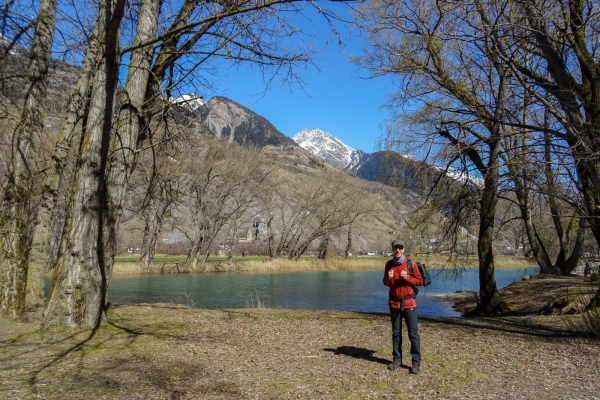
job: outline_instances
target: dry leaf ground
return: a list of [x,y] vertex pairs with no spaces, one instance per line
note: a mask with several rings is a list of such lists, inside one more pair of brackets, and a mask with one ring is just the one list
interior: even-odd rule
[[[420,318],[423,358],[421,375],[409,375],[407,368],[391,372],[386,369],[391,354],[391,331],[387,315],[344,312],[269,309],[202,310],[169,305],[111,306],[107,323],[95,331],[71,331],[60,328],[39,330],[36,324],[0,319],[0,399],[11,399],[299,399],[600,399],[600,346],[598,341],[573,332],[565,322],[567,317],[534,315],[493,318]],[[407,340],[405,335],[405,363],[409,362]]]

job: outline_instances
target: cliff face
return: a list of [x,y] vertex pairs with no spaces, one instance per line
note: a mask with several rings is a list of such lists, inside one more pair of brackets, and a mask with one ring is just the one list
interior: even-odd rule
[[243,145],[251,145],[261,147],[269,145],[275,146],[286,145],[295,145],[294,141],[287,137],[279,131],[266,119],[236,102],[224,97],[213,97],[208,103],[199,109],[199,119],[203,126],[216,137],[231,142],[235,141]]

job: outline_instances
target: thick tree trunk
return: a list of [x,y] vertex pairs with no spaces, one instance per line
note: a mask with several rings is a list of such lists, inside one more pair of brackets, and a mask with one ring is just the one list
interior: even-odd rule
[[186,263],[191,271],[196,271],[197,267],[198,259],[200,254],[202,242],[202,237],[200,233],[193,241],[192,245],[188,252],[188,256],[186,260]]
[[497,201],[498,199],[498,175],[499,153],[499,145],[491,143],[489,157],[488,165],[484,175],[484,187],[480,203],[480,222],[478,242],[479,270],[480,296],[480,301],[475,313],[477,314],[490,315],[501,313],[506,311],[506,306],[502,301],[496,285],[494,260],[493,251],[494,221]]
[[26,309],[26,294],[29,290],[31,301],[36,307],[42,303],[44,298],[43,271],[35,271],[31,271],[31,283],[27,284],[28,272],[29,240],[28,229],[31,211],[30,206],[32,187],[37,169],[38,157],[44,123],[44,112],[43,105],[46,98],[48,67],[55,25],[57,0],[42,0],[39,4],[39,11],[34,34],[27,73],[28,85],[26,89],[25,100],[20,122],[15,131],[13,145],[13,152],[0,208],[0,226],[3,231],[0,237],[0,315],[21,315]]
[[104,318],[105,305],[111,266],[105,264],[103,228],[106,221],[106,202],[105,179],[113,116],[113,109],[118,73],[116,51],[125,0],[108,1],[100,5],[98,24],[99,37],[95,39],[100,43],[103,62],[99,63],[94,78],[88,119],[80,155],[79,165],[75,176],[71,201],[56,264],[53,284],[44,314],[46,325],[60,325],[74,327],[86,326],[93,327],[99,326]]
[[[48,254],[47,250],[56,216],[55,207],[58,200],[58,193],[65,170],[70,148],[73,140],[72,136],[76,125],[81,118],[89,95],[91,77],[93,72],[93,67],[97,61],[98,49],[98,41],[92,40],[89,44],[74,92],[68,102],[67,109],[55,147],[52,164],[44,182],[41,205],[38,212],[36,224],[34,229],[29,260],[28,276],[27,309],[33,312],[43,306],[44,298],[44,273],[55,254],[53,250]],[[94,37],[98,34],[96,26]]]
[[570,256],[562,263],[559,265],[560,269],[560,274],[566,276],[570,275],[573,270],[577,267],[581,254],[583,250],[584,240],[584,231],[580,226],[577,232],[577,235],[575,240],[575,244],[572,251]]
[[[111,156],[109,160],[109,169],[106,180],[107,196],[107,216],[104,228],[104,241],[106,245],[104,252],[108,282],[110,280],[116,251],[118,230],[123,207],[123,201],[133,167],[135,152],[140,132],[141,122],[144,117],[143,112],[146,89],[149,84],[149,70],[154,51],[152,46],[145,46],[131,52],[130,64],[124,92],[121,102],[117,123],[117,133],[111,145]],[[134,45],[146,42],[154,38],[158,27],[158,15],[160,11],[161,0],[143,0],[141,5]]]
[[211,227],[213,228],[203,234],[202,242],[204,249],[204,254],[200,266],[202,271],[205,271],[205,266],[209,257],[214,240],[220,229],[220,228]]

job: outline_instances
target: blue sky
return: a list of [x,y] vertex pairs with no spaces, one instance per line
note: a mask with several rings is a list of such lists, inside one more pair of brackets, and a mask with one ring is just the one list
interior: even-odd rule
[[[308,37],[316,29],[316,47],[320,52],[314,62],[317,66],[300,67],[296,70],[302,77],[306,85],[302,87],[282,85],[276,80],[266,93],[261,73],[252,71],[248,65],[228,68],[218,68],[217,86],[213,92],[205,93],[194,93],[193,89],[186,94],[203,95],[207,100],[216,95],[225,96],[245,106],[267,119],[280,131],[290,138],[305,128],[318,128],[331,134],[354,149],[369,152],[378,150],[376,144],[383,131],[381,130],[388,113],[382,108],[387,91],[390,90],[389,80],[381,78],[374,80],[366,79],[368,72],[360,71],[350,60],[351,55],[359,55],[364,45],[364,38],[358,30],[354,30],[340,23],[335,24],[343,42],[343,47],[338,46],[337,39],[331,36],[329,28],[324,19],[310,7],[306,7],[305,12],[315,25],[305,19],[295,24],[301,26]],[[337,2],[317,0],[317,4],[332,10],[349,22],[353,19],[349,8],[360,4],[352,1],[347,4]],[[296,14],[291,13],[286,16],[291,19]],[[122,72],[122,79],[126,73],[125,67]],[[122,61],[127,64],[127,54]]]
[[225,96],[245,106],[267,119],[279,130],[287,136],[291,137],[305,128],[318,128],[329,133],[354,149],[369,152],[378,151],[376,144],[388,114],[382,107],[385,99],[386,91],[390,89],[389,80],[382,78],[372,80],[363,78],[368,74],[359,70],[350,60],[350,55],[359,55],[363,45],[364,38],[356,31],[351,32],[343,27],[338,28],[346,48],[341,49],[335,40],[326,48],[325,43],[329,34],[327,27],[317,23],[317,44],[322,52],[315,61],[320,71],[313,67],[301,71],[306,84],[303,88],[282,86],[275,82],[270,90],[264,93],[265,86],[261,74],[244,67],[231,68],[226,77],[220,77],[220,83],[215,94]]

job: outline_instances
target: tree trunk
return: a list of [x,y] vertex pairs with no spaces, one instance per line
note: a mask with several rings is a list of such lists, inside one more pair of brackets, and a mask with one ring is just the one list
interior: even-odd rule
[[32,45],[27,73],[28,83],[20,122],[15,131],[13,142],[13,152],[8,170],[8,178],[5,185],[0,212],[0,225],[3,231],[0,237],[0,315],[19,316],[25,311],[27,291],[36,308],[42,303],[44,298],[43,271],[31,270],[31,283],[27,284],[28,272],[29,240],[28,229],[31,211],[30,206],[32,187],[37,169],[38,157],[44,125],[44,102],[46,98],[48,66],[55,24],[57,0],[41,0]]
[[584,231],[580,226],[578,229],[574,247],[569,258],[559,265],[561,275],[568,276],[576,268],[583,250],[584,238]]
[[197,268],[198,258],[200,254],[202,242],[202,234],[199,234],[194,240],[188,252],[188,256],[186,260],[186,263],[191,271],[196,271]]
[[146,219],[140,254],[140,267],[143,272],[149,272],[155,253],[156,245],[161,223],[157,214],[157,211],[150,209]]
[[[131,53],[130,64],[124,92],[121,101],[117,123],[117,132],[111,145],[111,155],[108,165],[109,169],[106,180],[107,196],[107,216],[103,234],[106,245],[103,257],[105,261],[108,281],[110,281],[114,259],[116,252],[118,229],[123,209],[123,201],[133,167],[135,153],[140,131],[141,122],[144,117],[143,112],[146,89],[149,84],[149,70],[154,51],[152,46],[145,46],[135,50]],[[143,43],[154,38],[158,27],[158,15],[160,11],[161,0],[145,0],[141,2],[136,34],[133,44]],[[155,225],[155,229],[160,227]]]
[[[47,251],[49,241],[52,236],[53,223],[57,223],[57,213],[55,207],[58,200],[58,193],[66,167],[67,159],[72,142],[72,137],[76,124],[82,117],[82,112],[86,108],[84,104],[89,96],[90,82],[93,71],[93,65],[97,62],[98,44],[96,40],[91,40],[88,47],[75,89],[68,102],[67,109],[55,147],[53,160],[43,186],[42,199],[33,233],[31,251],[29,258],[27,304],[27,308],[33,312],[43,306],[44,296],[44,273],[55,254],[56,246],[51,246],[50,255]],[[97,26],[92,36],[97,36]],[[60,220],[65,221],[61,216]]]
[[111,264],[106,264],[103,231],[106,220],[106,199],[105,180],[111,134],[115,94],[118,75],[117,55],[118,40],[125,0],[108,0],[100,5],[98,24],[99,39],[102,58],[94,77],[88,120],[80,153],[80,158],[74,181],[72,197],[70,202],[56,265],[53,284],[44,314],[46,326],[59,325],[74,327],[86,326],[97,327],[105,319],[104,314]]
[[234,228],[228,253],[228,257],[227,261],[232,261],[233,259],[233,254],[236,244],[237,246],[238,236],[237,238],[238,232],[238,227],[237,220],[235,220],[233,226],[234,224]]
[[201,264],[201,268],[204,273],[206,265],[206,264],[210,254],[210,247],[208,247],[202,259]]
[[352,225],[349,225],[348,230],[347,240],[347,244],[345,250],[345,259],[347,259],[351,256],[350,255],[352,248]]
[[496,285],[494,260],[493,251],[494,222],[496,206],[498,198],[498,180],[499,148],[498,144],[489,143],[490,149],[488,165],[484,175],[484,184],[483,193],[480,202],[480,221],[478,246],[479,266],[480,300],[479,304],[475,312],[476,314],[491,315],[501,313],[506,311],[506,306],[502,301]]
[[530,210],[529,194],[525,192],[525,189],[517,188],[516,193],[518,203],[526,234],[531,251],[537,263],[540,268],[540,272],[544,274],[552,274],[554,270],[554,267],[546,250],[539,238],[534,226]]
[[269,259],[272,259],[271,260],[275,258],[274,241],[274,234],[272,225],[273,217],[272,215],[269,220],[267,222],[267,235],[268,245]]
[[328,247],[330,240],[330,234],[325,234],[319,246],[318,256],[317,257],[322,260],[326,259],[328,251]]
[[171,204],[169,195],[164,187],[161,187],[160,191],[160,195],[158,199],[154,197],[154,193],[150,194],[151,198],[146,211],[145,225],[140,257],[140,264],[144,272],[149,272],[154,257],[156,252],[156,245],[158,241],[158,236],[162,230],[164,219]]

